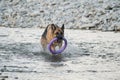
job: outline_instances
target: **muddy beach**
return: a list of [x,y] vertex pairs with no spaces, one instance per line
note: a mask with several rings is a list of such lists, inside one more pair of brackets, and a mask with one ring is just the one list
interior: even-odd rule
[[62,56],[52,56],[50,55],[52,54],[43,52],[40,43],[40,37],[43,31],[43,29],[35,28],[9,28],[1,27],[0,30],[0,80],[119,80],[120,78],[120,33],[110,32],[104,32],[92,30],[93,31],[85,30],[80,30],[66,29],[65,32],[65,36],[68,41],[68,45],[66,50],[60,55]]

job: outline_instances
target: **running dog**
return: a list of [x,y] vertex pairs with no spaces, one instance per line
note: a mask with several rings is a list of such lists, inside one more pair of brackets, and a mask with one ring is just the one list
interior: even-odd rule
[[47,46],[52,39],[56,37],[59,39],[53,43],[51,47],[52,50],[55,50],[55,47],[58,46],[60,47],[58,48],[61,48],[63,41],[62,42],[62,37],[64,37],[64,25],[63,23],[62,27],[57,26],[59,25],[53,24],[49,24],[44,31],[41,37],[41,44],[44,50],[48,47]]

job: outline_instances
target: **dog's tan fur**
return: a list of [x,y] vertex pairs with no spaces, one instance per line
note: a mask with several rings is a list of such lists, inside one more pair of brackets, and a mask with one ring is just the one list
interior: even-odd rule
[[[59,34],[63,36],[64,38],[64,23],[61,28],[54,24],[49,24],[46,28],[44,32],[41,37],[41,44],[44,50],[45,50],[50,41],[54,38]],[[62,40],[60,40],[55,42],[54,42],[51,47],[52,50],[55,50],[55,47],[58,46],[59,46],[59,49],[62,45]]]

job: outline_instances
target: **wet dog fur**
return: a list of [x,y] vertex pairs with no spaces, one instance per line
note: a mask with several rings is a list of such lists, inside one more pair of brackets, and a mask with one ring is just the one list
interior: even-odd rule
[[61,48],[63,41],[62,42],[62,37],[64,37],[64,25],[63,23],[62,27],[57,26],[59,25],[53,24],[49,24],[44,31],[41,37],[41,44],[43,49],[46,50],[47,46],[52,39],[56,37],[59,37],[59,39],[55,42],[52,44],[51,49],[54,50],[55,50],[55,47],[58,46],[60,47],[58,48]]

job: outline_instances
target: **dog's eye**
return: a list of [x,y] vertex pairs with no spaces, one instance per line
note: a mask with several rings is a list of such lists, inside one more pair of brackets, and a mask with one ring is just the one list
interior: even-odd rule
[[58,33],[57,31],[56,35],[60,34]]

